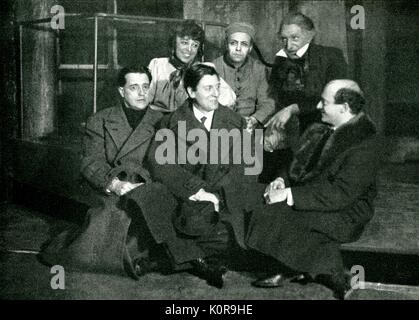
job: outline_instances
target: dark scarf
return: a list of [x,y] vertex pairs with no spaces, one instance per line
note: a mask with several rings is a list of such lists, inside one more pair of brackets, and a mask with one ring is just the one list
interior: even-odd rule
[[290,167],[289,174],[290,179],[297,184],[313,178],[319,175],[343,152],[375,134],[376,130],[375,126],[368,116],[362,112],[333,132],[332,133],[329,125],[317,123],[306,130],[301,139],[300,147],[296,153]]
[[189,63],[185,63],[183,62],[173,53],[171,57],[169,59],[169,63],[170,63],[177,69],[171,73],[169,77],[170,82],[172,83],[174,88],[177,89],[182,79],[187,68],[194,63],[196,59],[195,59]]
[[133,130],[139,125],[143,118],[146,112],[146,110],[132,109],[125,106],[123,106],[123,109],[127,119],[130,126]]

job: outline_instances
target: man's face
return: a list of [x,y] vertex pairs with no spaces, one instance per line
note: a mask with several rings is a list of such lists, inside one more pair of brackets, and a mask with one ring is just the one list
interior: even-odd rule
[[241,32],[237,32],[232,34],[228,37],[228,43],[227,48],[229,57],[233,63],[239,65],[243,64],[247,56],[252,50],[252,46],[251,37],[247,33]]
[[321,120],[324,122],[336,127],[341,123],[341,119],[344,111],[344,104],[336,104],[334,98],[336,93],[340,88],[335,85],[331,84],[332,85],[327,85],[322,94],[322,100],[318,103],[317,107],[321,112],[322,116]]
[[128,108],[144,110],[148,105],[148,93],[150,85],[149,79],[147,75],[143,73],[129,73],[125,75],[126,82],[124,87],[119,87],[119,92],[125,103]]
[[178,59],[185,63],[189,63],[189,62],[193,61],[197,54],[200,46],[200,42],[192,39],[188,37],[187,36],[183,37],[176,36],[176,49],[175,53]]
[[207,112],[218,109],[218,100],[220,84],[219,78],[215,75],[204,75],[199,82],[197,86],[196,91],[194,91],[189,86],[188,91],[191,98],[195,100],[197,108],[202,111]]
[[308,43],[310,43],[314,36],[314,32],[306,30],[294,24],[289,25],[283,25],[281,32],[281,41],[285,50],[290,54],[294,54],[301,48]]

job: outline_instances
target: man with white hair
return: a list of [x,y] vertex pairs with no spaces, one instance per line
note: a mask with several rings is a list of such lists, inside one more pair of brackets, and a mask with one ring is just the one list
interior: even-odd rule
[[266,207],[260,212],[253,215],[247,239],[248,246],[276,260],[271,274],[253,283],[256,287],[279,287],[288,278],[314,280],[331,288],[338,298],[345,298],[350,288],[344,269],[340,251],[340,244],[355,241],[360,237],[365,226],[372,217],[374,212],[373,201],[377,193],[376,186],[376,177],[380,162],[382,149],[374,124],[364,112],[365,99],[357,83],[351,80],[335,80],[327,83],[317,107],[325,124],[316,123],[303,134],[300,146],[292,162],[287,175],[275,179],[265,190]]
[[313,42],[316,32],[313,21],[308,17],[299,12],[290,12],[281,22],[279,34],[283,47],[276,55],[271,75],[270,82],[272,93],[280,109],[270,120],[267,125],[272,125],[277,128],[285,125],[292,115],[298,115],[303,129],[316,119],[313,115],[316,104],[325,85],[333,79],[341,79],[347,77],[347,65],[341,49],[319,45]]

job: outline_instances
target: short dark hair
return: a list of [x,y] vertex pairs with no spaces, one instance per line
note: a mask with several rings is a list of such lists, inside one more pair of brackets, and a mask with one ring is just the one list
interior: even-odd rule
[[203,45],[205,41],[205,33],[201,26],[200,26],[193,20],[186,20],[178,24],[171,30],[173,30],[169,38],[169,46],[171,50],[176,50],[176,38],[177,36],[181,38],[186,37],[192,38],[191,39],[199,42],[200,44],[197,56],[202,56],[202,51]]
[[364,97],[363,94],[352,89],[346,88],[340,88],[336,93],[334,98],[335,102],[335,104],[341,104],[346,103],[348,104],[350,109],[353,114],[357,114],[363,110],[366,102]]
[[185,90],[190,87],[194,91],[196,91],[197,86],[202,78],[206,75],[216,75],[219,79],[219,75],[217,72],[214,67],[202,63],[198,63],[193,65],[188,68],[187,69],[184,76],[184,86]]
[[302,13],[300,12],[289,12],[283,19],[280,25],[279,32],[281,32],[284,25],[289,25],[294,24],[299,26],[299,27],[308,31],[311,31],[315,29],[313,21],[308,17]]
[[152,80],[152,76],[148,68],[148,67],[141,65],[135,65],[131,66],[128,66],[121,69],[118,73],[117,80],[117,86],[122,87],[126,84],[126,80],[125,76],[129,73],[136,73],[145,74],[148,76],[150,83]]

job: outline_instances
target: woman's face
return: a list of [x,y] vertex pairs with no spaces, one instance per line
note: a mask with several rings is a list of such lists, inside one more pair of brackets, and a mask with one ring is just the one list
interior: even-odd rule
[[178,59],[182,61],[184,63],[188,63],[194,60],[198,52],[200,46],[200,42],[192,39],[190,37],[186,36],[182,37],[176,36],[176,49],[175,53]]

